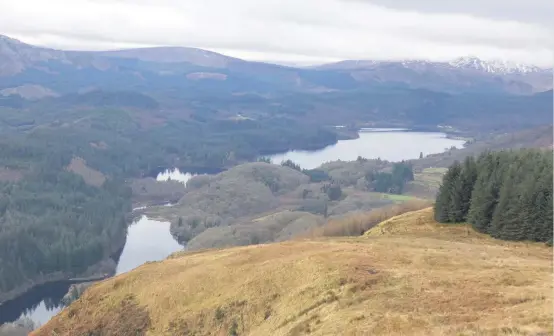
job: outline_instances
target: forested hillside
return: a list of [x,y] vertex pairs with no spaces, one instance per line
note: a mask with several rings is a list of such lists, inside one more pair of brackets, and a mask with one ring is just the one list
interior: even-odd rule
[[262,120],[232,120],[188,121],[135,107],[130,108],[125,106],[134,96],[123,93],[97,93],[81,96],[85,105],[104,106],[95,108],[78,106],[78,101],[52,100],[20,109],[0,108],[0,237],[0,303],[17,292],[43,281],[73,276],[106,259],[124,243],[127,223],[125,217],[130,212],[131,192],[125,180],[149,175],[164,167],[205,167],[217,169],[252,159],[266,151],[273,152],[302,146],[318,148],[336,141],[336,134],[328,130],[297,124],[292,126],[284,119]]
[[456,162],[448,170],[443,179],[435,204],[435,219],[443,223],[451,223],[470,222],[477,231],[489,234],[496,238],[510,240],[527,240],[552,243],[553,201],[552,189],[553,181],[553,159],[552,152],[548,150],[522,150],[484,153],[476,160],[470,156],[462,163]]
[[130,209],[130,189],[119,179],[108,178],[99,186],[88,184],[82,176],[68,171],[67,167],[72,159],[72,152],[60,152],[54,148],[46,148],[34,143],[23,144],[3,139],[0,143],[0,162],[3,168],[0,172],[0,292],[0,302],[7,298],[10,291],[24,289],[39,282],[58,277],[65,277],[80,274],[86,271],[88,267],[106,259],[117,250],[124,241],[126,230],[126,214]]

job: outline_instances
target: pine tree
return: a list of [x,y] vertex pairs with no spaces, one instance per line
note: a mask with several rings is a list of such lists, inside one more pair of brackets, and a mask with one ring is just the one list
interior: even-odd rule
[[487,233],[494,209],[496,205],[496,199],[494,195],[494,186],[491,177],[495,168],[495,164],[491,154],[484,154],[478,159],[477,178],[472,193],[467,219],[477,231]]
[[477,169],[477,165],[474,157],[470,156],[465,159],[462,170],[461,177],[462,184],[461,189],[462,196],[461,203],[461,208],[462,216],[461,220],[466,221],[471,203],[471,199],[473,190],[476,182],[478,173]]
[[531,240],[551,243],[553,231],[553,193],[552,189],[553,177],[553,161],[552,152],[533,150],[519,150],[482,154],[477,161],[468,157],[461,166],[458,162],[453,164],[445,175],[435,203],[435,218],[441,222],[458,222],[466,220],[472,224],[476,230],[490,234],[497,238],[511,240]]
[[451,192],[450,217],[450,222],[462,222],[466,221],[470,206],[472,193],[477,177],[477,167],[473,157],[467,157],[464,161],[463,165],[455,168],[455,169],[459,169],[459,173],[456,179]]
[[552,173],[545,174],[537,182],[537,187],[535,191],[535,198],[533,208],[535,214],[534,218],[534,225],[530,228],[531,234],[529,235],[529,239],[537,241],[541,241],[545,242],[552,238],[553,232],[553,212],[552,177]]
[[452,200],[453,190],[460,171],[460,167],[458,162],[455,162],[448,170],[444,176],[443,180],[438,193],[435,204],[435,219],[439,222],[445,223],[450,221],[451,215],[450,215],[452,204]]
[[536,240],[535,236],[537,235],[536,228],[537,228],[536,221],[537,223],[538,214],[535,210],[535,205],[537,194],[537,182],[535,179],[537,175],[530,173],[522,183],[522,192],[519,201],[519,212],[516,216],[521,226],[522,225],[525,237],[529,240]]
[[463,182],[461,178],[461,173],[462,169],[461,165],[457,161],[450,167],[451,173],[451,178],[449,191],[450,193],[450,201],[448,205],[448,214],[449,222],[456,223],[463,221],[462,202]]
[[519,215],[521,212],[520,192],[521,194],[520,186],[516,181],[518,174],[518,170],[517,163],[514,163],[506,175],[501,187],[499,201],[493,215],[490,234],[494,237],[509,240],[521,240],[525,239],[525,231],[523,226],[520,221]]

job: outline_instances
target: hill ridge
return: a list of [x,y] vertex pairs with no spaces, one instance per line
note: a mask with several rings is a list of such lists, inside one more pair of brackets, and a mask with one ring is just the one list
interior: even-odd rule
[[434,223],[429,208],[397,217],[398,223],[408,226],[419,217],[437,231],[426,233],[422,230],[394,235],[293,241],[263,245],[175,254],[163,262],[148,263],[128,273],[95,285],[72,305],[31,335],[78,335],[97,332],[106,335],[169,335],[184,334],[209,335],[382,335],[401,334],[422,335],[517,335],[552,332],[551,250],[543,245],[499,241],[479,236],[465,236],[466,229],[463,225],[446,227]]

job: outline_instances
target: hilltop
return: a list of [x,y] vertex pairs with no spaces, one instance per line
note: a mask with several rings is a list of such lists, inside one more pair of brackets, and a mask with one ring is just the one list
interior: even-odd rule
[[544,335],[552,333],[552,249],[540,244],[498,241],[475,232],[468,225],[439,225],[432,218],[432,208],[397,216],[378,225],[362,237],[288,241],[281,243],[176,254],[163,261],[146,264],[130,272],[94,285],[77,301],[32,335],[195,335],[401,335]]

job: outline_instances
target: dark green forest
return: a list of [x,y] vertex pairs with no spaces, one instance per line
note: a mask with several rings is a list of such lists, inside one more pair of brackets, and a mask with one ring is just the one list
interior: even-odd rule
[[482,154],[476,159],[468,157],[461,163],[456,161],[446,173],[436,199],[435,208],[435,219],[442,223],[452,223],[469,222],[478,231],[499,239],[510,240],[526,240],[552,243],[553,227],[553,200],[552,196],[553,174],[553,156],[551,151],[530,150],[491,152]]
[[64,169],[72,158],[71,153],[42,149],[36,144],[22,145],[4,140],[0,143],[0,159],[4,167],[27,169],[24,178],[17,180],[0,182],[0,271],[0,293],[9,291],[21,285],[32,283],[56,272],[63,272],[67,277],[84,272],[90,266],[110,256],[114,249],[114,241],[123,239],[126,232],[126,214],[130,209],[130,188],[124,185],[122,180],[107,179],[100,188],[87,185],[83,178]]

